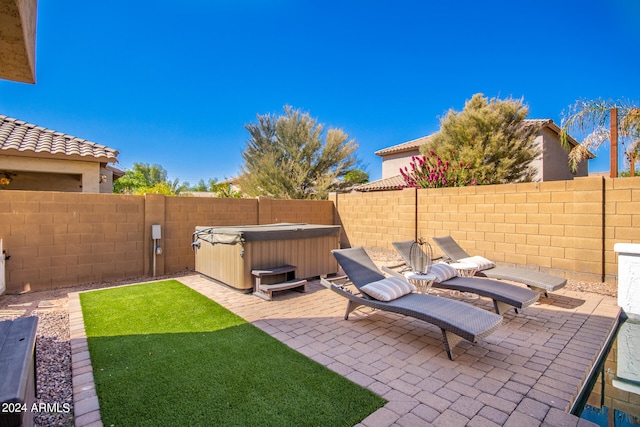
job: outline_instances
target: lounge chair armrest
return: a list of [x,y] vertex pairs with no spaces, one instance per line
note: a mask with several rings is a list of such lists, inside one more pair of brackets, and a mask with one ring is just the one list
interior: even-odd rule
[[[343,288],[346,286],[351,284],[351,282],[346,275],[341,275],[343,276],[339,276],[328,278],[321,278],[320,280],[322,285],[330,289],[333,286],[337,286]],[[343,283],[335,283],[335,282],[343,281]]]
[[403,267],[404,267],[403,270],[407,268],[409,268],[408,267],[405,262],[400,262],[400,263],[387,266],[385,266],[386,268],[393,269],[397,269]]
[[406,279],[402,273],[405,269],[399,271],[393,269],[393,266],[382,266],[381,269],[386,273],[387,273],[392,276],[400,278],[404,280],[406,280]]

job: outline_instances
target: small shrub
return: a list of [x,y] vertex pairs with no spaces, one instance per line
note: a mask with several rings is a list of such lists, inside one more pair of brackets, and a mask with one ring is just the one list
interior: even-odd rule
[[476,184],[475,180],[470,178],[470,165],[462,163],[457,156],[455,151],[452,151],[452,162],[448,161],[443,161],[433,150],[429,150],[429,156],[413,156],[409,167],[400,168],[400,172],[405,181],[405,185],[400,188],[431,188],[454,187],[467,186]]

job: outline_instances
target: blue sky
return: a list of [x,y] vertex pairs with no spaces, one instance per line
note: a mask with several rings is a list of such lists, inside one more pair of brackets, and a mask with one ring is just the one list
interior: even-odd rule
[[[640,0],[442,1],[380,1],[208,0],[64,1],[39,0],[36,40],[36,86],[0,80],[0,113],[114,148],[120,151],[118,168],[127,169],[137,162],[163,165],[170,177],[194,184],[200,179],[233,177],[239,170],[248,134],[243,125],[256,120],[256,114],[281,113],[285,104],[302,109],[329,127],[341,128],[359,143],[358,155],[372,180],[381,177],[381,162],[374,151],[432,133],[439,129],[439,119],[450,107],[459,111],[475,92],[499,98],[523,98],[530,109],[530,118],[551,118],[559,125],[563,110],[580,98],[640,99]],[[603,149],[590,164],[590,171],[608,171],[608,151]]]

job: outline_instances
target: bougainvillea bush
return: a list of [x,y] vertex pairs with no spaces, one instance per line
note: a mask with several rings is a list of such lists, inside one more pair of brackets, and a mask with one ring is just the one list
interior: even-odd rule
[[477,184],[476,180],[471,178],[470,165],[464,163],[458,159],[455,151],[452,151],[452,161],[444,161],[431,149],[428,156],[413,156],[409,167],[400,168],[400,172],[405,182],[402,188],[434,188],[468,186]]

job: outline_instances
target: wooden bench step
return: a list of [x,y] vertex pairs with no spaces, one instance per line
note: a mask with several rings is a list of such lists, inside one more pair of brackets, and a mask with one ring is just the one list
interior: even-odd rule
[[302,288],[301,291],[306,293],[306,288],[307,280],[303,279],[294,279],[289,281],[273,284],[260,284],[254,295],[262,298],[266,300],[272,300],[272,294],[274,291],[278,291],[296,288]]
[[297,266],[289,265],[285,265],[279,267],[263,269],[253,269],[251,272],[253,276],[260,277],[269,276],[274,275],[283,274],[291,272],[295,272]]

